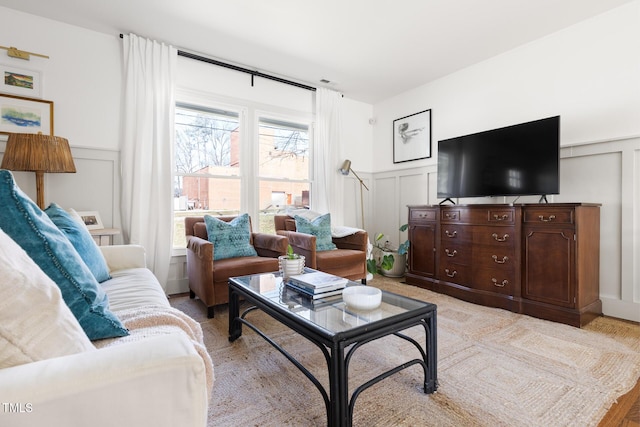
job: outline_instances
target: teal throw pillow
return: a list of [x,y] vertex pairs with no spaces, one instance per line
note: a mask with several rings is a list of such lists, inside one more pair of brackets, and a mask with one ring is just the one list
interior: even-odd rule
[[45,213],[27,196],[17,186],[10,171],[0,169],[0,228],[15,241],[56,284],[60,289],[65,302],[78,321],[90,340],[94,340],[128,335],[128,331],[117,317],[109,310],[107,296],[68,238],[62,233]]
[[316,251],[323,251],[337,249],[336,245],[332,242],[331,227],[330,214],[328,213],[316,218],[310,221],[310,220],[301,216],[297,215],[294,217],[296,224],[296,231],[302,233],[311,234],[316,236]]
[[242,257],[257,256],[257,253],[250,242],[251,236],[251,232],[249,215],[245,213],[235,218],[229,222],[223,221],[210,215],[205,215],[204,218],[208,236],[208,240],[214,244],[214,260],[218,260],[230,258]]
[[103,282],[110,279],[109,270],[105,259],[86,226],[75,219],[66,211],[57,204],[53,203],[44,211],[58,228],[67,237],[98,282]]

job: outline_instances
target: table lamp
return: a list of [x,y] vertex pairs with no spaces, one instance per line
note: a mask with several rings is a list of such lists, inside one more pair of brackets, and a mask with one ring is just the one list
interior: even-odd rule
[[44,173],[75,173],[76,171],[69,144],[67,139],[50,135],[21,133],[11,133],[8,138],[6,148],[0,168],[15,171],[32,171],[36,173],[37,205],[44,210]]

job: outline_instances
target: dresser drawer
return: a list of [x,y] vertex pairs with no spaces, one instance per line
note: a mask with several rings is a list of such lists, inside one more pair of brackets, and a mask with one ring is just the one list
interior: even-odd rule
[[506,271],[484,268],[478,268],[473,275],[473,281],[470,286],[474,289],[507,295],[514,295],[514,289],[516,284],[515,279],[515,274],[511,271]]
[[471,272],[471,266],[457,264],[452,262],[441,261],[440,264],[439,275],[438,279],[445,281],[466,285],[470,284]]
[[458,208],[442,208],[440,212],[440,221],[443,223],[462,223],[464,219],[466,213],[466,209]]
[[436,221],[436,209],[420,208],[410,208],[409,213],[409,221],[412,223],[428,222],[432,222]]
[[457,225],[445,224],[441,224],[441,229],[440,234],[441,242],[444,246],[448,242],[472,242],[472,233],[469,227]]
[[440,254],[443,261],[446,260],[450,262],[467,265],[471,265],[471,257],[472,245],[468,244],[459,244],[452,241],[442,241],[440,246],[441,250]]
[[515,271],[515,267],[516,257],[513,248],[505,247],[500,248],[476,246],[473,250],[473,265],[482,268],[494,268],[502,270],[510,269],[511,271]]
[[483,225],[484,224],[493,224],[497,225],[501,224],[510,225],[515,224],[516,217],[515,208],[511,207],[496,207],[494,208],[490,207],[488,208],[478,208],[471,211],[470,219],[473,224]]
[[515,234],[515,227],[501,227],[479,226],[473,227],[473,244],[489,246],[500,248],[505,247],[514,248],[516,243]]
[[529,207],[523,210],[523,222],[527,225],[531,225],[538,224],[542,225],[563,224],[563,225],[575,223],[574,209],[567,208],[535,207],[531,208]]

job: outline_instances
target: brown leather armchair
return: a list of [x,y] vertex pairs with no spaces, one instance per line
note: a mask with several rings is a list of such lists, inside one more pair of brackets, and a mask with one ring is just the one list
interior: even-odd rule
[[295,219],[287,215],[275,215],[274,220],[277,234],[287,237],[295,253],[305,256],[305,266],[352,280],[359,280],[364,283],[366,279],[366,257],[368,242],[368,236],[366,231],[359,231],[352,235],[340,238],[332,238],[333,243],[337,246],[337,250],[316,251],[316,236],[308,234],[297,232]]
[[[214,246],[208,239],[207,231],[203,217],[185,217],[185,228],[187,243],[187,265],[190,293],[191,298],[199,297],[206,305],[208,318],[214,318],[213,306],[228,303],[229,299],[228,290],[228,279],[231,277],[278,271],[278,256],[286,254],[288,239],[284,236],[262,233],[251,233],[251,243],[259,256],[233,258],[218,260],[213,260]],[[235,216],[215,217],[226,222],[233,220]]]

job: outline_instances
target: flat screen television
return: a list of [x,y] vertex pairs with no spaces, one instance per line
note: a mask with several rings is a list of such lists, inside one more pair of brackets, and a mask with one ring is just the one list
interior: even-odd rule
[[514,196],[535,195],[544,196],[559,193],[559,145],[560,117],[556,116],[529,122],[439,141],[438,146],[437,196],[444,199],[492,196]]

